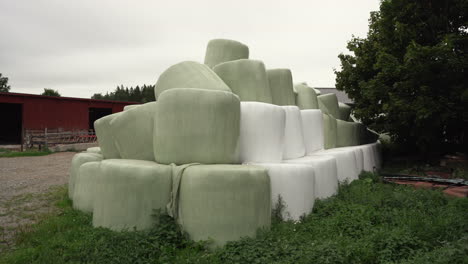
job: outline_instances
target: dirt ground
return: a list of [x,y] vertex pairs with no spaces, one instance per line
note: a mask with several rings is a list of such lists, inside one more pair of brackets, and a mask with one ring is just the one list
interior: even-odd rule
[[73,152],[61,152],[44,156],[28,157],[0,158],[0,252],[12,243],[12,238],[19,229],[38,220],[38,215],[49,212],[54,209],[51,203],[52,197],[48,196],[48,191],[61,188],[63,189],[68,180],[68,173],[72,158],[77,153]]

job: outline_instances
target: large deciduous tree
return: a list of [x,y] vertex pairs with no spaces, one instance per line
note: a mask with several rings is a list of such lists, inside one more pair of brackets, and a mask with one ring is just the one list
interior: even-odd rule
[[413,147],[422,152],[439,153],[443,151],[467,150],[468,110],[468,22],[467,18],[468,0],[382,0],[379,11],[372,12],[369,21],[369,30],[366,38],[352,37],[347,46],[352,55],[339,54],[341,69],[335,72],[337,89],[346,91],[355,103],[354,114],[366,124],[381,132],[389,132],[393,139],[404,146]]
[[47,88],[44,88],[44,92],[40,95],[49,96],[61,97],[60,93],[56,90],[51,89]]

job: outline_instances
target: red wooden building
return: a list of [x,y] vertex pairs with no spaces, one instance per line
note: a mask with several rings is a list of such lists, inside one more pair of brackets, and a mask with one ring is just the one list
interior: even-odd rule
[[126,102],[102,100],[62,97],[55,97],[29,94],[13,93],[0,93],[0,144],[19,144],[21,141],[21,135],[23,130],[31,130],[56,129],[64,131],[83,130],[94,129],[93,122],[103,116],[113,113],[122,111],[124,106],[136,103],[132,102]]

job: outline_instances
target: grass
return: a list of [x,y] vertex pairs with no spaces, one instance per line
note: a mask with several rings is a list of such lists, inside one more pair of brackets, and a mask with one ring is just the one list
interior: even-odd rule
[[361,179],[340,187],[339,194],[326,200],[316,202],[313,213],[303,218],[300,223],[279,221],[275,220],[270,231],[260,231],[256,239],[246,238],[239,241],[228,243],[225,247],[212,251],[206,249],[207,242],[192,242],[180,232],[176,224],[167,216],[159,215],[160,224],[145,232],[115,232],[101,228],[92,228],[92,216],[71,209],[71,201],[63,197],[56,202],[60,211],[17,235],[17,249],[9,252],[0,258],[0,263],[422,263],[468,263],[468,199],[446,197],[441,191],[417,189],[411,187],[381,183],[378,176],[368,173],[361,175]]
[[22,151],[13,151],[6,149],[0,148],[0,158],[4,157],[8,158],[9,157],[17,157],[36,156],[43,156],[48,155],[54,153],[49,150],[40,150],[42,151],[36,150],[29,150],[21,152]]

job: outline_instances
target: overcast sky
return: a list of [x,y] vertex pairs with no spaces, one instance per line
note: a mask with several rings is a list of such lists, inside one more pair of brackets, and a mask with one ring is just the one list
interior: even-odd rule
[[367,34],[369,13],[378,9],[379,0],[363,0],[355,1],[343,0],[265,1],[223,0],[149,1],[108,1],[86,0],[73,1],[57,0],[0,0],[0,73],[9,78],[12,92],[40,94],[44,88],[51,88],[59,91],[64,96],[89,98],[93,93],[113,91],[117,85],[131,86],[155,83],[160,73],[172,65],[185,60],[203,61],[207,42],[214,38],[225,38],[237,40],[248,45],[250,49],[250,58],[263,60],[267,68],[288,68],[292,70],[294,82],[305,81],[316,87],[335,87],[334,67],[339,69],[338,53],[346,52],[346,43],[353,35],[363,37]]

